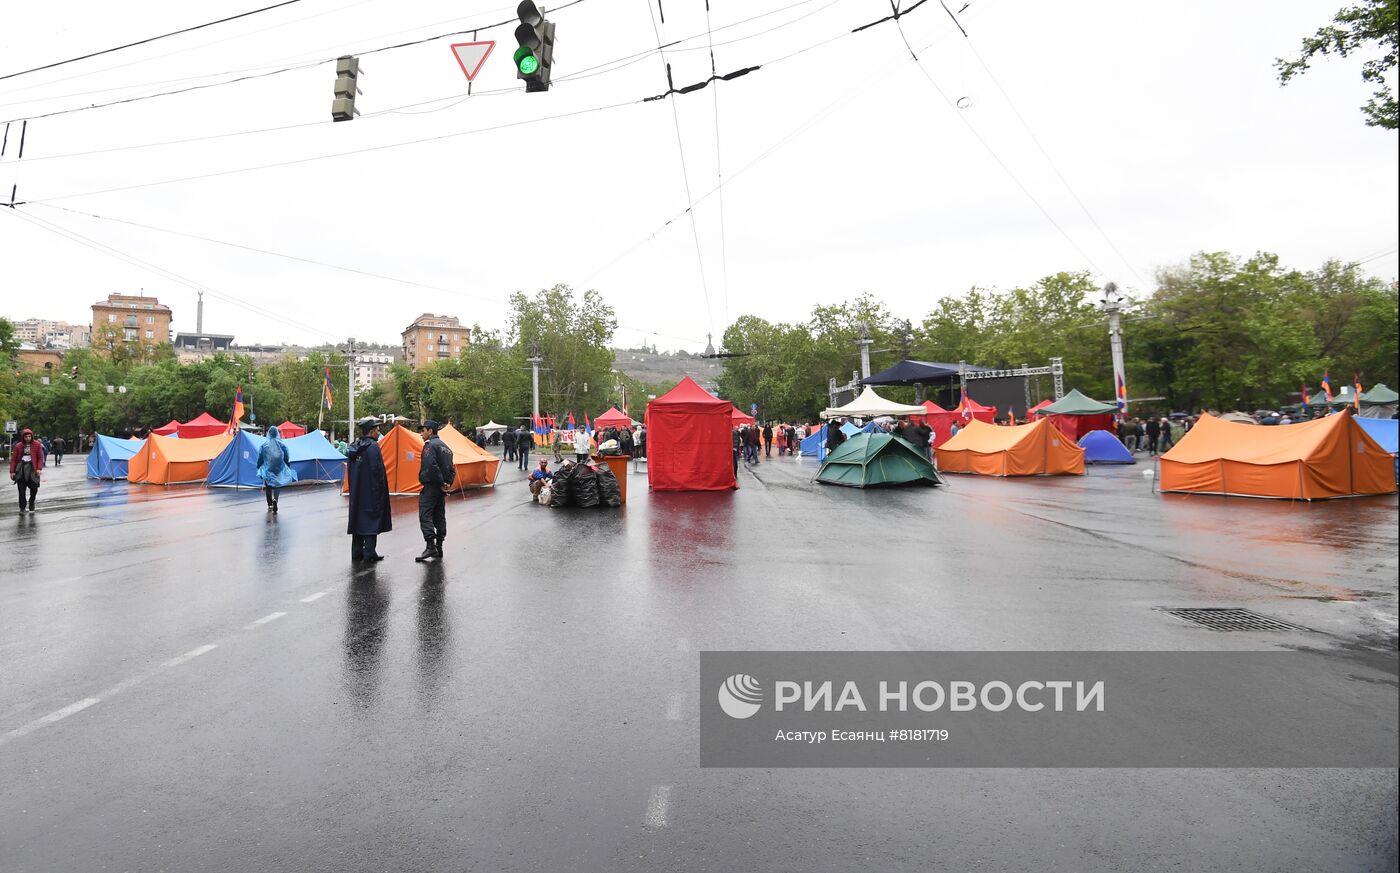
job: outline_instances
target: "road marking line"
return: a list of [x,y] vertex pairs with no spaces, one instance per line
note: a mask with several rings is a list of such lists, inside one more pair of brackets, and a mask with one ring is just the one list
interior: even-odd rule
[[174,667],[200,656],[216,648],[216,645],[211,644],[199,647],[164,662],[163,667]]
[[26,735],[40,728],[61,720],[100,702],[100,698],[90,697],[76,702],[32,721],[27,724],[0,735],[0,746]]
[[664,828],[669,826],[668,811],[671,793],[671,786],[662,785],[653,787],[648,802],[643,824],[645,828],[651,830]]
[[257,627],[278,619],[286,615],[286,612],[275,612],[256,620],[245,626],[244,630],[249,630],[257,628]]
[[321,591],[300,599],[300,602],[305,603],[311,603],[326,595],[329,592]]
[[681,721],[683,712],[684,702],[684,695],[678,692],[671,695],[668,705],[666,717],[668,721]]

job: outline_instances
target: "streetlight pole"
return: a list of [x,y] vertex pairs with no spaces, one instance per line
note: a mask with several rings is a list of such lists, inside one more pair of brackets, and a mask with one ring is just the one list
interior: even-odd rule
[[531,356],[526,360],[531,364],[532,370],[532,412],[535,417],[532,423],[538,419],[540,409],[539,402],[539,372],[542,359],[539,346],[537,342],[531,344]]
[[352,336],[347,342],[348,346],[347,357],[347,393],[348,427],[347,434],[353,435],[355,430],[355,340]]
[[1123,343],[1121,327],[1121,312],[1124,307],[1124,299],[1116,283],[1110,282],[1104,286],[1102,298],[1099,307],[1108,317],[1111,354],[1115,380],[1114,391],[1120,414],[1126,415],[1128,411],[1127,406],[1126,377],[1123,353]]
[[870,336],[868,325],[862,322],[857,325],[859,336],[857,343],[859,347],[861,369],[861,381],[868,379],[871,374],[870,357],[870,348],[873,342]]

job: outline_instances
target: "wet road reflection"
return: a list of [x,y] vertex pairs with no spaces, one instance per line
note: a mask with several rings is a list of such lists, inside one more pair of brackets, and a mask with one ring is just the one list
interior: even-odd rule
[[445,583],[443,564],[427,564],[417,609],[417,656],[419,671],[418,687],[421,701],[429,707],[440,701],[445,681],[449,676],[446,666],[451,645],[449,614],[444,607]]
[[377,578],[377,566],[372,564],[355,573],[348,588],[345,639],[344,643],[346,677],[349,695],[356,704],[365,708],[372,706],[377,698],[381,681],[381,662],[383,646],[387,636],[387,615],[391,597],[388,590]]

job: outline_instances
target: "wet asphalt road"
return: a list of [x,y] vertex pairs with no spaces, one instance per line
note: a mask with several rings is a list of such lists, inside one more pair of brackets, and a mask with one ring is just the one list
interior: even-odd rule
[[[1396,650],[1397,537],[1395,497],[1310,505],[1152,494],[1141,468],[1092,469],[1086,478],[1008,481],[953,476],[950,489],[859,491],[808,484],[816,465],[783,457],[742,474],[738,493],[647,495],[644,476],[633,475],[623,511],[555,511],[534,507],[513,468],[491,489],[451,500],[445,564],[417,565],[416,500],[397,498],[394,531],[380,539],[384,563],[358,571],[349,564],[343,500],[333,488],[287,490],[273,518],[257,493],[84,482],[80,456],[47,475],[37,516],[18,516],[8,498],[0,508],[0,871],[28,871],[987,870],[1395,870],[1397,855],[1397,773],[1392,770],[700,770],[696,681],[699,649],[1242,649],[1301,646],[1318,650],[1316,670],[1346,672],[1358,653]],[[1318,632],[1217,634],[1153,611],[1159,606],[1246,606]]]

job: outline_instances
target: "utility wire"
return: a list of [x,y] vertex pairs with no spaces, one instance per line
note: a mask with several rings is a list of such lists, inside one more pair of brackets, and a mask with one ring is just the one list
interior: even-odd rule
[[125,191],[238,174],[260,170],[298,165],[326,159],[337,158],[438,141],[610,110],[643,102],[639,100],[630,100],[603,106],[592,107],[554,115],[503,123],[486,127],[340,152],[312,156],[284,161],[136,184],[16,202],[16,206],[28,203],[42,203]]
[[[915,65],[936,92],[1006,174],[1045,217],[1060,233],[1083,259],[1099,274],[1103,276],[1103,271],[1056,220],[1004,161],[990,144],[975,128],[936,82],[915,54],[911,51]],[[896,17],[894,19],[897,27],[902,31],[902,26]],[[919,6],[926,0],[920,0]]]
[[195,31],[236,20],[297,3],[302,0],[281,0],[281,2],[235,15],[128,43],[75,57],[0,76],[0,81],[11,79],[23,75],[53,68],[146,44],[174,36]]
[[[721,242],[721,259],[723,287],[722,324],[728,326],[729,281],[727,259],[727,236],[723,192],[723,155],[720,132],[719,87],[712,90],[713,101],[716,154],[716,187],[719,191],[718,208]],[[710,0],[705,0],[707,34],[709,35],[709,56],[712,78],[716,75],[716,68],[710,9]]]
[[217,298],[263,317],[331,339],[339,339],[318,328],[286,317],[280,314],[213,288],[207,284],[197,282],[184,276],[63,227],[32,215],[11,210],[11,214],[42,229],[114,258],[195,290],[205,291]]
[[[17,117],[11,120],[43,118],[147,100],[246,81],[313,67],[335,61],[335,56],[302,62],[265,72],[242,75],[232,79],[141,95],[100,103],[74,107],[38,114]],[[488,24],[471,26],[460,30],[369,49],[352,50],[347,53],[359,57],[414,46],[447,38],[462,36],[517,23],[517,19],[513,18]],[[587,0],[572,0],[550,10],[553,13],[583,3]],[[287,2],[300,2],[300,0],[287,0]]]
[[[686,198],[691,219],[691,226],[702,288],[706,306],[707,324],[713,333],[713,317],[712,308],[696,221],[693,210],[694,202],[690,187],[676,101],[669,101],[671,106]],[[674,92],[670,64],[666,60],[665,52],[661,48],[662,41],[655,15],[651,7],[651,0],[643,0],[648,9],[662,62],[665,66],[668,84]]]

